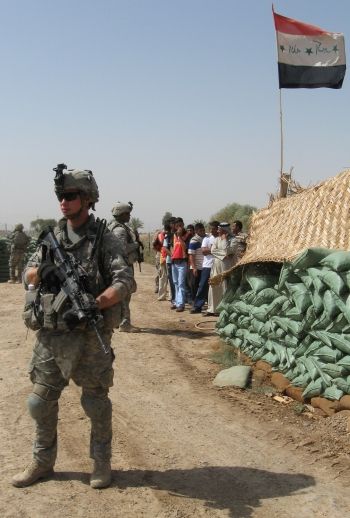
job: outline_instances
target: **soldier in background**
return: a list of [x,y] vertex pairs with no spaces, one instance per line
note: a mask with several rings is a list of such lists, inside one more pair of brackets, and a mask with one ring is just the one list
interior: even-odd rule
[[[42,246],[30,257],[24,273],[25,287],[38,289],[39,305],[42,310],[42,318],[26,321],[28,327],[38,331],[29,370],[33,388],[28,398],[28,409],[36,425],[32,462],[24,471],[13,477],[12,484],[17,487],[24,487],[52,474],[57,454],[58,402],[62,391],[72,378],[76,385],[82,386],[81,404],[91,423],[90,446],[90,456],[93,460],[93,469],[90,480],[90,487],[98,489],[109,486],[111,479],[112,405],[108,395],[109,389],[113,384],[113,364],[114,356],[111,344],[113,331],[120,323],[121,302],[131,291],[133,280],[132,272],[122,254],[120,243],[110,232],[100,232],[102,222],[98,222],[89,212],[99,200],[99,191],[92,172],[88,170],[67,170],[63,163],[60,176],[55,178],[55,190],[63,217],[54,230],[57,239],[66,254],[70,255],[85,272],[89,295],[103,318],[103,323],[100,333],[107,348],[107,353],[102,349],[95,332],[83,320],[79,323],[64,317],[73,311],[69,301],[56,305],[60,295],[61,277],[51,250]],[[97,243],[98,247],[94,255],[97,236],[101,236]],[[32,311],[35,318],[38,312]]]
[[7,283],[22,283],[22,276],[24,265],[24,259],[26,251],[30,241],[30,237],[24,233],[23,228],[24,228],[22,223],[15,225],[14,231],[10,234],[9,238],[11,242],[10,247],[9,270],[10,278]]
[[[134,272],[134,263],[139,262],[140,250],[143,249],[143,245],[140,241],[137,231],[133,231],[127,223],[130,221],[131,213],[134,205],[130,202],[126,203],[118,202],[112,210],[113,219],[109,222],[108,226],[109,230],[113,232],[120,242],[122,246],[123,252]],[[136,333],[141,331],[139,328],[131,324],[131,317],[130,308],[131,294],[125,298],[122,304],[122,320],[119,329],[121,332]],[[132,293],[136,292],[137,286],[135,278]]]

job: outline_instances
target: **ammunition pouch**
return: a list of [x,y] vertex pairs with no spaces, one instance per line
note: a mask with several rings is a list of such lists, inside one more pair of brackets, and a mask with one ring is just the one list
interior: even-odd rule
[[23,310],[22,316],[25,326],[29,329],[36,331],[42,327],[39,312],[39,305],[37,304],[38,296],[38,290],[34,290],[33,292],[26,292],[24,309]]

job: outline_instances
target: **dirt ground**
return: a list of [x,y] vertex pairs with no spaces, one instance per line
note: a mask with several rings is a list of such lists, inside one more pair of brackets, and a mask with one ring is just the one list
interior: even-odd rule
[[[26,399],[31,387],[26,373],[35,333],[27,332],[21,320],[23,289],[20,285],[0,284],[1,361],[0,366],[1,399],[0,404],[0,515],[4,517],[160,517],[178,518],[189,517],[241,517],[278,518],[343,517],[349,515],[350,450],[349,438],[344,419],[339,416],[325,419],[302,415],[264,395],[250,390],[243,391],[231,388],[219,389],[212,385],[212,380],[221,367],[212,362],[212,355],[219,347],[219,340],[212,330],[213,323],[197,315],[170,311],[168,302],[158,302],[153,291],[154,268],[144,264],[142,273],[137,273],[138,291],[132,298],[133,323],[143,328],[142,334],[115,333],[113,341],[117,356],[115,384],[111,391],[114,413],[113,466],[113,482],[110,488],[100,491],[89,488],[90,460],[88,456],[89,423],[80,406],[78,388],[72,383],[65,391],[60,401],[59,452],[54,477],[25,489],[15,489],[10,483],[11,476],[30,462],[33,424],[26,410]],[[194,327],[198,321],[207,322],[207,330]]]

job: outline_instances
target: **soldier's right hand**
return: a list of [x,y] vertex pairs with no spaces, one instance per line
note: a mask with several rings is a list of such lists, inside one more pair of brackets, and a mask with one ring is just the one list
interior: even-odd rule
[[57,286],[60,284],[59,275],[59,271],[57,267],[53,262],[49,260],[44,260],[40,265],[37,272],[39,279],[49,287]]

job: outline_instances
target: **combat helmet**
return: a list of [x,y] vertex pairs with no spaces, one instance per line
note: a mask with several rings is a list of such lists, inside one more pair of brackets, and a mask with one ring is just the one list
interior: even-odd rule
[[133,206],[132,202],[125,203],[121,202],[118,201],[116,205],[113,207],[111,211],[113,216],[116,217],[120,216],[122,214],[127,213],[131,213]]
[[56,171],[55,184],[55,191],[56,195],[61,194],[67,190],[76,190],[83,193],[88,197],[92,204],[92,209],[95,210],[94,206],[99,200],[99,192],[97,184],[91,170],[69,169],[68,171],[66,164],[59,164],[54,170]]
[[16,224],[14,228],[14,231],[23,231],[24,227],[23,224],[19,223],[20,224]]

